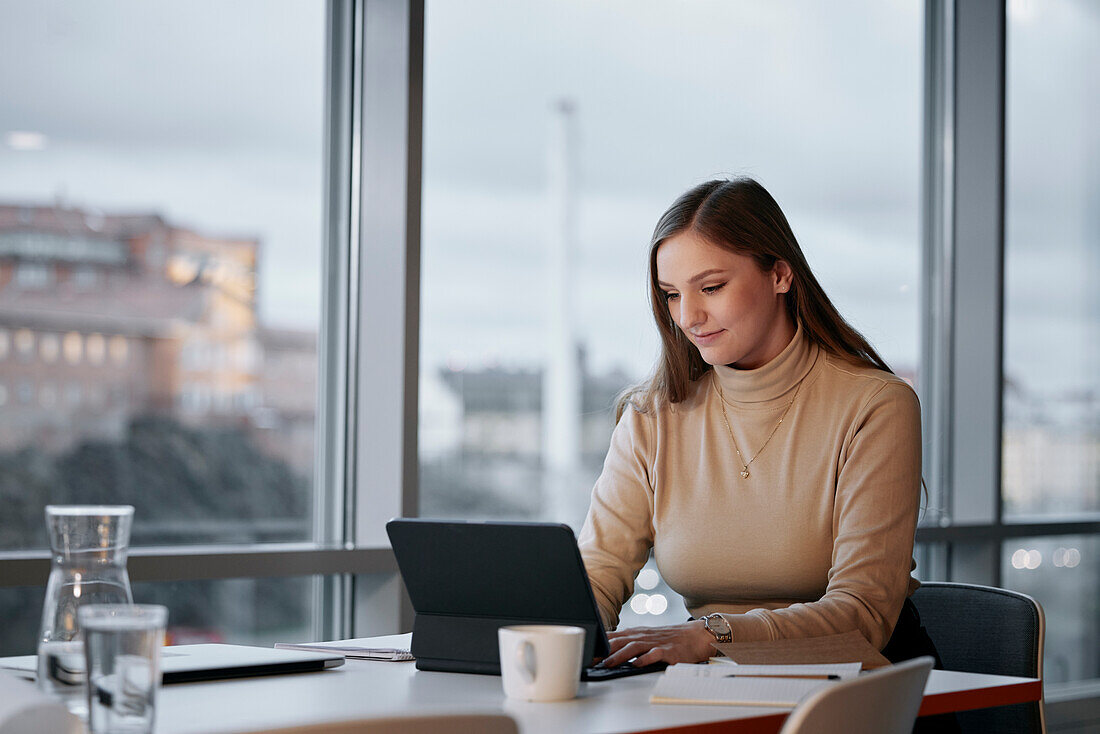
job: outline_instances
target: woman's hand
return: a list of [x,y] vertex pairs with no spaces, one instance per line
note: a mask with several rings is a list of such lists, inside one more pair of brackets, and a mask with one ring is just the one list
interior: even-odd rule
[[711,645],[715,640],[714,636],[704,628],[702,619],[681,624],[661,627],[633,628],[608,633],[611,653],[601,663],[606,667],[614,667],[633,659],[636,666],[643,666],[662,661],[670,663],[695,663],[704,661],[716,653]]

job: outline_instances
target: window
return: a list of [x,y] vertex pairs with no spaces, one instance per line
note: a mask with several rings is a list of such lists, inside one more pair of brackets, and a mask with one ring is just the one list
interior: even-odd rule
[[29,379],[23,378],[16,381],[16,391],[18,403],[22,406],[27,406],[32,402],[35,388],[34,383]]
[[23,328],[16,331],[14,335],[14,340],[16,352],[20,355],[21,359],[25,361],[29,360],[33,357],[36,339],[34,332],[27,328]]
[[[0,130],[0,267],[13,272],[16,288],[0,289],[0,315],[18,360],[0,360],[0,382],[11,386],[20,409],[0,411],[0,465],[10,471],[16,459],[39,468],[36,481],[3,481],[0,505],[15,509],[0,520],[0,551],[44,548],[42,506],[52,503],[133,503],[136,510],[132,546],[313,541],[317,347],[320,319],[325,153],[326,3],[264,0],[224,6],[216,2],[147,4],[114,2],[94,7],[64,3],[32,8],[6,2],[0,10],[0,66],[12,72],[0,78],[4,112]],[[260,406],[253,397],[267,381],[260,355],[228,360],[227,354],[254,355],[264,329],[280,329],[304,366],[277,390],[305,395],[291,409],[277,401]],[[306,622],[311,602],[300,583],[226,582],[226,600],[241,586],[269,591],[248,591],[262,609],[286,594],[300,597],[297,608],[276,622],[291,631]],[[182,380],[188,339],[207,345],[212,356],[203,383]],[[163,586],[156,599],[171,599],[174,621],[207,581]],[[261,409],[281,420],[257,426],[253,415]],[[29,372],[23,360],[41,360],[44,376]],[[0,654],[10,654],[12,640],[0,630]]]
[[1045,682],[1057,692],[1059,684],[1100,678],[1100,662],[1096,653],[1100,646],[1100,616],[1095,605],[1100,593],[1100,535],[1012,539],[1004,544],[1002,550],[1004,586],[1034,596],[1043,605],[1046,621],[1044,672]]
[[45,411],[51,411],[56,407],[58,399],[58,390],[56,384],[51,381],[43,381],[39,386],[39,394],[38,399],[40,407]]
[[[161,450],[171,452],[172,441],[213,442],[230,452],[215,461],[252,466],[258,482],[266,472],[286,477],[282,502],[273,502],[261,485],[178,487],[139,502],[135,530],[158,517],[176,515],[183,505],[196,508],[194,539],[209,539],[202,522],[228,519],[214,498],[226,492],[239,498],[228,515],[240,523],[242,535],[227,529],[225,542],[249,536],[248,524],[274,513],[285,513],[285,540],[309,540],[313,461],[293,444],[299,437],[263,431],[263,450],[248,418],[253,406],[246,398],[263,381],[262,364],[245,361],[231,363],[224,355],[249,350],[263,327],[296,330],[313,338],[303,356],[316,366],[315,337],[319,323],[324,105],[325,5],[286,2],[274,5],[239,4],[229,13],[217,4],[138,6],[116,3],[93,9],[65,4],[31,11],[6,5],[4,26],[22,30],[4,44],[5,67],[22,69],[0,82],[7,120],[15,129],[41,131],[41,146],[0,150],[0,210],[18,208],[21,216],[1,219],[0,238],[20,236],[44,262],[20,263],[15,273],[64,266],[74,278],[23,298],[16,313],[29,320],[51,318],[59,332],[38,335],[38,356],[49,365],[67,362],[66,378],[97,374],[116,405],[127,405],[126,423],[156,418],[159,434],[147,428],[143,440],[164,440]],[[162,409],[180,404],[181,341],[187,333],[210,346],[213,416],[195,421]],[[57,431],[43,416],[0,416],[7,439],[0,452],[34,450],[42,430]],[[100,418],[83,410],[66,421],[66,449],[42,460],[59,461],[100,440]],[[109,289],[86,288],[88,279],[104,264],[114,265],[120,279]],[[55,487],[52,500],[83,501],[81,484]],[[40,403],[56,412],[70,405],[41,390]],[[110,94],[87,94],[102,87],[103,69],[112,69]],[[16,331],[16,351],[29,354],[31,338]],[[185,279],[172,270],[177,261],[192,263]],[[40,105],[42,89],[50,89],[51,105]],[[284,461],[285,454],[301,457],[293,467]],[[122,443],[139,437],[127,431]]]
[[99,365],[103,364],[105,357],[106,341],[103,335],[99,333],[93,333],[87,338],[86,345],[86,351],[89,362],[94,365]]
[[42,335],[39,341],[39,356],[44,363],[51,364],[57,362],[60,352],[60,342],[59,338],[56,334],[48,333]]
[[117,366],[125,366],[128,360],[130,351],[130,347],[126,337],[119,335],[115,335],[110,339],[109,346],[109,351],[112,363]]
[[77,266],[72,273],[72,282],[75,288],[83,290],[90,290],[98,286],[99,276],[97,269],[91,266]]
[[[579,531],[613,428],[612,402],[621,389],[645,377],[656,354],[657,340],[646,299],[646,247],[656,219],[681,191],[713,176],[746,174],[760,177],[786,211],[811,264],[834,301],[901,375],[915,381],[919,370],[919,190],[922,21],[920,2],[730,4],[725,2],[635,5],[628,11],[597,3],[430,2],[426,5],[420,409],[420,512],[427,516],[538,518],[566,522]],[[623,624],[683,618],[683,607],[655,583],[632,602]],[[555,257],[570,263],[553,281]]]
[[64,335],[62,342],[62,348],[66,361],[72,365],[76,365],[80,363],[82,359],[84,346],[83,337],[79,332],[72,331]]
[[[169,632],[165,644],[186,644],[220,642],[268,646],[278,641],[296,641],[309,637],[312,589],[317,580],[307,577],[277,578],[229,579],[177,582],[132,582],[134,598],[143,602],[169,605]],[[12,655],[35,654],[44,591],[41,586],[0,588],[0,614],[5,619],[4,652]]]
[[1009,8],[1006,105],[1007,157],[1005,244],[1005,384],[1003,441],[1005,514],[1014,518],[1067,517],[1080,513],[1100,513],[1100,371],[1100,297],[1094,284],[1100,275],[1100,224],[1095,215],[1100,148],[1095,124],[1100,108],[1100,85],[1091,71],[1100,65],[1100,19],[1092,2],[1059,0],[1050,2],[1011,2]]
[[13,282],[20,288],[31,290],[44,289],[52,284],[53,272],[49,265],[37,262],[18,262],[15,267]]
[[83,396],[83,390],[81,384],[77,382],[68,382],[65,386],[65,399],[69,407],[74,408],[80,408]]
[[1048,615],[1045,674],[1055,698],[1062,695],[1060,685],[1100,679],[1100,562],[1100,535],[1078,535],[1075,524],[1100,519],[1100,331],[1100,297],[1095,286],[1100,274],[1100,221],[1096,216],[1100,163],[1100,137],[1095,126],[1100,109],[1100,83],[1092,71],[1100,65],[1100,14],[1089,0],[1051,0],[1047,2],[1008,2],[1006,72],[1006,122],[1004,378],[1002,441],[1002,502],[1006,522],[1035,524],[1038,534],[1046,522],[1066,535],[1006,540],[1001,551],[1004,585],[1035,595]]

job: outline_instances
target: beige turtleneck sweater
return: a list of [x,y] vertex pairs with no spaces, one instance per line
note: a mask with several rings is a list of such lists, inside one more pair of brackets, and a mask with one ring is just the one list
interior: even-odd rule
[[[735,642],[818,636],[857,630],[879,650],[887,643],[905,598],[920,584],[910,576],[921,483],[920,413],[917,397],[908,384],[890,373],[853,365],[808,342],[800,328],[791,342],[772,362],[752,371],[718,366],[696,382],[683,402],[640,413],[628,407],[617,427],[578,542],[604,622],[612,629],[651,548],[664,580],[680,594],[694,617],[720,611],[729,620]],[[798,389],[788,414],[744,479],[722,412],[746,461],[760,449]]]

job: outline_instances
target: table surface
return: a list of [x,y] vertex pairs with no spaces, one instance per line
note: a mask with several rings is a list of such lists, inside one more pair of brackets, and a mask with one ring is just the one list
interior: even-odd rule
[[[582,682],[576,700],[552,703],[518,702],[504,699],[500,678],[493,676],[417,671],[413,663],[348,660],[344,666],[321,672],[163,686],[160,694],[156,731],[160,734],[225,734],[352,719],[405,714],[506,712],[518,720],[522,734],[658,732],[777,732],[789,712],[786,708],[649,704],[649,696],[659,673],[601,682]],[[922,715],[1038,700],[1042,694],[1040,680],[944,671],[933,671],[926,687]],[[409,647],[409,634],[348,641],[348,644],[382,647]]]

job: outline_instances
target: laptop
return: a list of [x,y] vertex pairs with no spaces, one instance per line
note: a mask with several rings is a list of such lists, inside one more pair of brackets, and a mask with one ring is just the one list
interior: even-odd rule
[[[317,671],[343,665],[345,660],[342,655],[319,652],[308,652],[280,649],[224,644],[193,644],[163,647],[161,653],[162,683],[167,684],[288,673]],[[26,675],[37,673],[37,655],[28,655],[0,660],[0,667]],[[60,680],[78,684],[82,681],[83,661],[67,669],[63,659],[58,659],[56,676]]]
[[[577,626],[586,630],[584,661],[609,654],[609,646],[572,528],[563,524],[520,522],[477,522],[416,519],[393,519],[386,527],[399,568],[415,612],[411,649],[418,669],[500,675],[497,629],[502,626],[520,624],[560,624]],[[638,667],[628,664],[613,668],[586,666],[581,673],[582,680],[602,680],[663,670],[666,664]]]

